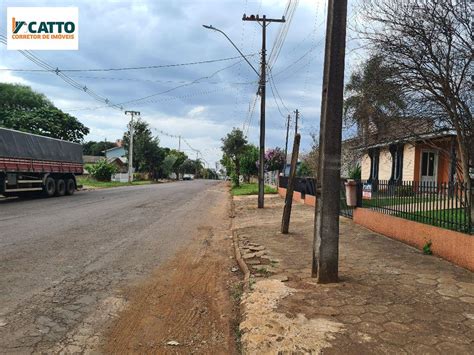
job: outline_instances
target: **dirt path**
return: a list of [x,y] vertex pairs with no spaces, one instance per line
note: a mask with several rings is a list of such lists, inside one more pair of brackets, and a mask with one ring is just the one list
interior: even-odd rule
[[[212,220],[202,221],[190,246],[180,252],[169,262],[158,268],[146,282],[125,291],[128,305],[106,332],[106,340],[101,350],[105,353],[218,353],[234,354],[238,352],[235,331],[238,327],[238,311],[231,295],[239,283],[238,273],[230,271],[235,265],[230,234],[230,199],[227,198],[213,206]],[[225,190],[224,186],[220,185],[218,189]]]

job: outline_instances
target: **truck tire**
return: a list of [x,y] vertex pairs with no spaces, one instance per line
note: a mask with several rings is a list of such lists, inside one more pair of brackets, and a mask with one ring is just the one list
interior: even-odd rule
[[66,184],[64,180],[62,179],[58,179],[56,182],[56,195],[59,196],[64,196],[66,192]]
[[44,191],[45,196],[50,197],[54,196],[56,191],[56,181],[51,177],[47,177],[43,188],[43,193]]
[[75,183],[74,179],[70,179],[72,178],[66,180],[66,195],[73,195],[75,192]]

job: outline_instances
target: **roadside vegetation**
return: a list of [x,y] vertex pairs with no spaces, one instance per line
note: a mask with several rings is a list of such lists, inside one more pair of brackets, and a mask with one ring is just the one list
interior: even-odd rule
[[[258,194],[258,185],[255,183],[250,183],[250,177],[258,175],[259,161],[259,149],[254,145],[248,143],[247,138],[241,130],[237,128],[233,128],[233,130],[222,139],[222,147],[223,155],[220,161],[223,168],[221,174],[229,176],[232,182],[232,192],[233,196]],[[265,152],[264,161],[264,171],[267,172],[275,171],[279,172],[283,170],[285,163],[285,154],[280,148],[276,147]],[[271,194],[278,193],[276,189],[270,186],[265,186],[265,193]],[[242,177],[244,183],[239,182]]]
[[[258,193],[258,184],[256,183],[244,183],[237,186],[233,186],[231,190],[233,196],[250,195],[257,195]],[[266,185],[265,188],[265,194],[275,194],[277,193],[277,189],[273,187]]]
[[137,185],[144,185],[153,183],[154,182],[148,180],[140,181],[133,181],[130,185],[128,182],[108,181],[99,181],[93,178],[81,176],[82,177],[77,177],[77,182],[78,184],[83,186],[83,188],[109,188],[122,186]]

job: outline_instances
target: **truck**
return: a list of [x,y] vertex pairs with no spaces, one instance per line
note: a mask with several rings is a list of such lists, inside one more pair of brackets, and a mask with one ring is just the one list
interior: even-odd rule
[[8,197],[34,193],[48,197],[70,195],[74,194],[78,187],[76,176],[83,174],[82,145],[67,141],[19,131],[0,127],[0,195]]

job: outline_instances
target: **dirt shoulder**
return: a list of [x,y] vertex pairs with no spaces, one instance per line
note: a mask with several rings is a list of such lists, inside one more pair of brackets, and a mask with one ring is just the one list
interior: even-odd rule
[[160,267],[145,282],[125,291],[128,305],[106,332],[106,339],[101,350],[106,353],[220,353],[232,354],[238,353],[235,331],[238,327],[238,310],[232,294],[237,289],[240,282],[234,258],[230,228],[230,199],[227,187],[222,184],[216,187],[218,193],[224,193],[226,197],[213,207],[212,218],[202,222],[197,231],[194,240],[188,247],[177,254],[171,261]]

